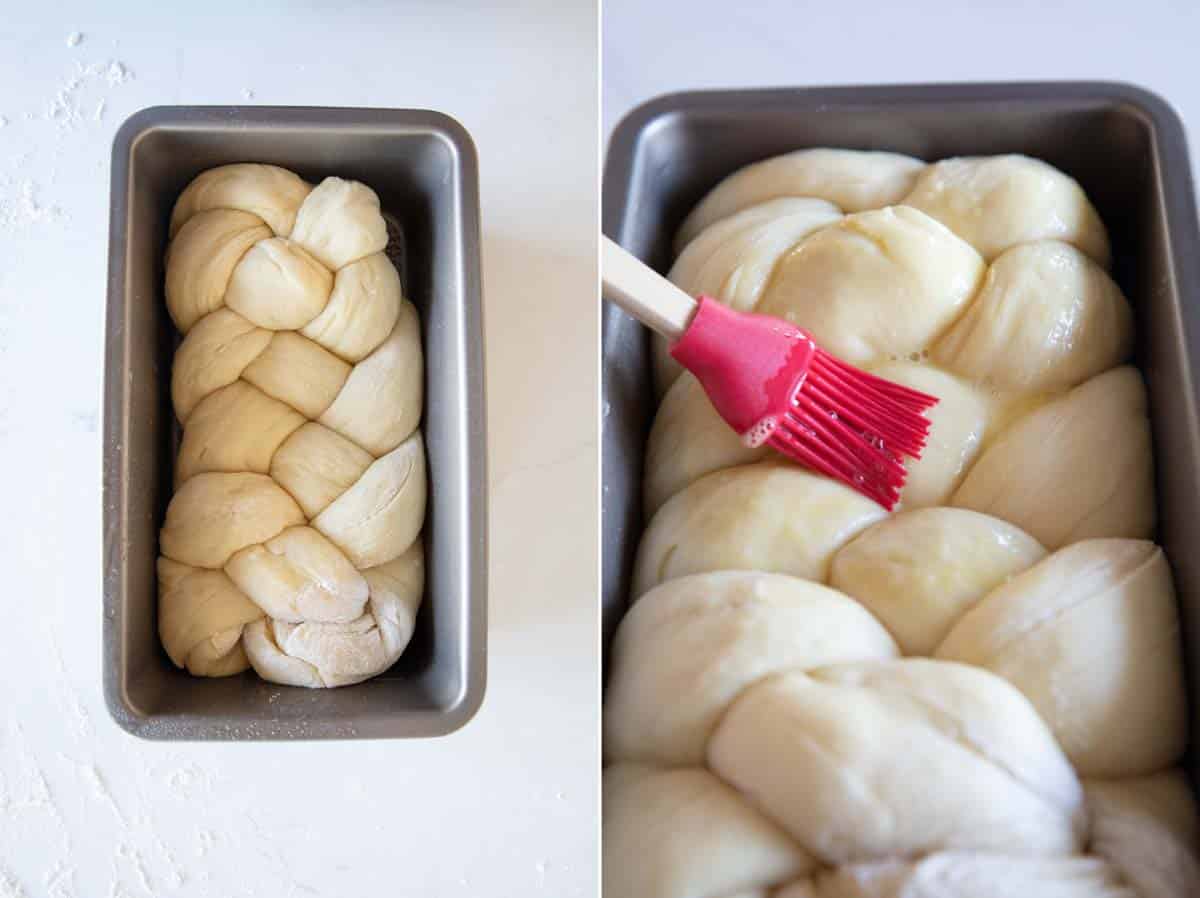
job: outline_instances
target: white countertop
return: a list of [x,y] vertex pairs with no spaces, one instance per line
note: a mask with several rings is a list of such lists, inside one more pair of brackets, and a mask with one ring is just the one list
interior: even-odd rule
[[[1018,80],[1112,80],[1132,82],[1162,95],[1189,125],[1200,122],[1200,79],[1196,79],[1196,38],[1200,31],[1200,5],[1182,0],[987,0],[969,3],[944,0],[801,3],[790,0],[752,0],[748,2],[605,0],[602,15],[604,29],[602,111],[605,141],[620,118],[634,106],[659,94],[687,89]],[[1200,157],[1192,140],[1193,166]]]
[[[0,517],[0,565],[5,585],[0,631],[0,890],[1,898],[250,898],[398,896],[594,896],[597,875],[596,436],[595,394],[596,60],[594,8],[545,0],[504,16],[449,3],[362,4],[352,15],[303,4],[264,5],[219,1],[168,10],[173,4],[6,4],[0,38],[0,467],[4,474],[4,513]],[[100,687],[100,411],[109,157],[112,135],[124,117],[147,105],[176,103],[419,106],[447,111],[471,131],[481,156],[491,468],[490,686],[478,717],[453,737],[428,741],[225,744],[146,743],[118,731],[104,708]]]

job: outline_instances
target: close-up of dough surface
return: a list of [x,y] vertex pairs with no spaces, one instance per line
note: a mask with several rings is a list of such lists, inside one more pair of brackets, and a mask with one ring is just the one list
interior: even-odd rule
[[790,152],[732,172],[701,199],[676,233],[670,279],[685,292],[790,320],[835,354],[889,379],[938,396],[928,443],[891,515],[853,491],[742,444],[717,416],[697,382],[654,343],[656,412],[645,449],[642,495],[646,523],[633,565],[630,605],[613,638],[604,705],[604,877],[619,898],[1086,898],[1186,898],[1200,891],[1197,804],[1182,769],[1189,740],[1180,617],[1169,559],[1156,543],[1155,475],[1146,387],[1134,356],[1135,326],[1130,299],[1112,277],[1113,247],[1100,215],[1076,180],[1042,160],[1016,155],[921,160],[892,153],[819,148]]
[[171,397],[182,432],[175,469],[175,488],[159,538],[159,633],[170,660],[197,676],[227,676],[251,668],[266,680],[295,686],[330,687],[355,683],[383,672],[397,660],[409,642],[424,589],[424,557],[420,538],[426,503],[426,463],[421,431],[424,368],[417,310],[404,295],[399,274],[385,252],[390,237],[376,194],[364,184],[330,176],[314,186],[282,167],[243,163],[212,168],[196,177],[174,203],[166,261],[166,306],[182,337],[172,368]]

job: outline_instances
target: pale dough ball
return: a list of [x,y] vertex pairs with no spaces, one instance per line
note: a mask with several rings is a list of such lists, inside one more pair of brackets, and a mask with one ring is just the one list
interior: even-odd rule
[[1076,246],[1107,269],[1110,262],[1110,247],[1104,224],[1077,181],[1043,161],[1020,155],[950,158],[929,166],[920,174],[911,193],[903,199],[904,204],[921,210],[942,222],[991,261],[1014,245],[1042,240],[1059,240]]
[[186,221],[198,213],[212,209],[233,209],[253,214],[263,220],[277,236],[286,236],[292,229],[298,209],[311,190],[311,186],[292,172],[276,166],[260,164],[240,163],[221,166],[205,171],[192,180],[175,203],[170,224],[170,237],[174,237]]
[[689,372],[685,372],[668,390],[655,416],[647,442],[643,484],[644,507],[647,518],[651,517],[669,498],[704,475],[720,469],[748,464],[768,458],[773,452],[768,445],[750,448],[715,410],[699,381]]
[[256,672],[265,679],[282,684],[317,688],[350,685],[380,674],[393,665],[410,642],[424,587],[424,564],[422,544],[418,539],[401,555],[381,565],[361,571],[370,589],[367,607],[361,616],[347,623],[306,622],[295,624],[265,618],[247,627],[244,634],[245,651]]
[[1200,893],[1200,860],[1197,855],[1197,846],[1200,842],[1200,822],[1191,786],[1181,770],[1172,770],[1145,777],[1107,781],[1084,781],[1084,788],[1092,818],[1092,852],[1105,858],[1124,874],[1139,898],[1190,898]]
[[692,296],[706,294],[740,311],[749,311],[754,307],[779,257],[813,231],[840,220],[842,212],[837,206],[819,199],[805,198],[786,198],[772,200],[746,208],[707,227],[688,243],[671,268],[667,278]]
[[319,418],[320,423],[340,433],[378,457],[392,450],[410,436],[419,424],[423,406],[423,379],[424,365],[418,314],[413,304],[402,300],[396,323],[387,339],[365,358],[354,366],[337,396]]
[[642,596],[624,617],[612,643],[612,675],[607,688],[604,715],[605,756],[614,760],[697,765],[703,763],[707,741],[721,714],[745,687],[773,673],[795,669],[809,669],[834,663],[897,657],[896,645],[881,625],[859,604],[832,589],[793,577],[749,571],[722,571],[672,579]]
[[196,406],[185,427],[175,469],[175,483],[180,485],[197,474],[211,471],[268,473],[276,449],[305,421],[305,417],[286,404],[272,398],[243,380],[238,380],[210,394]]
[[242,378],[268,395],[299,411],[308,419],[316,419],[333,403],[350,375],[351,366],[313,341],[291,331],[282,331],[274,334],[269,344],[243,371]]
[[387,244],[387,230],[376,193],[364,184],[335,177],[327,177],[309,193],[299,208],[290,238],[304,248],[332,272],[374,253],[382,252]]
[[946,504],[978,455],[992,422],[996,403],[982,390],[930,365],[906,361],[895,361],[872,367],[871,373],[905,386],[938,397],[940,402],[924,413],[931,425],[926,444],[919,459],[904,458],[908,475],[900,499],[901,506],[908,509]]
[[362,360],[378,347],[393,330],[404,303],[399,275],[390,260],[383,253],[373,253],[340,269],[335,275],[332,292],[323,310],[301,330],[302,334],[349,362],[354,363]]
[[161,642],[176,667],[185,667],[195,676],[228,676],[245,670],[249,665],[242,647],[243,627],[263,617],[263,611],[241,593],[223,572],[198,568],[159,557],[157,563],[159,599],[158,626]]
[[836,864],[888,859],[944,850],[977,850],[1048,856],[1070,854],[1081,848],[1086,826],[1082,790],[1072,768],[1030,703],[1003,679],[971,667],[921,659],[837,665],[808,673],[793,672],[763,680],[744,691],[722,718],[709,744],[709,766],[822,862]]
[[1187,742],[1187,713],[1176,602],[1169,567],[1161,550],[1147,540],[1099,539],[1079,542],[1064,548],[997,588],[960,619],[936,653],[937,657],[975,664],[1009,680],[1031,700],[1077,769],[1084,776],[1127,776],[1154,771],[1178,760]]
[[199,320],[177,349],[173,362],[171,388],[173,405],[179,421],[185,424],[196,405],[209,394],[236,381],[249,364],[261,354],[272,341],[273,332],[256,326],[228,308],[220,308]]
[[294,329],[304,326],[316,317],[326,305],[333,287],[333,275],[318,261],[297,244],[284,238],[277,237],[259,241],[245,253],[233,270],[226,287],[224,299],[226,305],[254,324],[271,330]]
[[312,520],[312,526],[326,536],[347,555],[355,567],[363,568],[382,564],[398,556],[416,539],[424,519],[426,500],[426,470],[424,445],[421,434],[418,430],[404,443],[372,463],[355,483]]
[[1143,898],[1124,883],[1120,874],[1112,865],[1099,858],[1079,856],[1051,858],[969,852],[944,852],[930,855],[917,861],[895,860],[846,866],[820,874],[815,891],[794,893],[784,889],[776,898],[957,898]]
[[703,898],[750,894],[788,880],[810,869],[814,862],[784,833],[751,807],[733,790],[703,768],[663,769],[633,765],[619,765],[603,771],[603,876],[605,893],[624,898]]
[[169,244],[166,256],[165,294],[169,313],[178,330],[185,335],[197,321],[224,305],[226,292],[233,272],[244,255],[257,243],[270,237],[272,232],[256,215],[225,209],[213,209],[196,214],[186,222]]
[[632,594],[635,599],[659,583],[688,574],[725,569],[776,572],[819,581],[825,581],[832,553],[886,513],[873,501],[839,483],[789,464],[762,463],[720,471],[703,477],[670,499],[656,514],[643,534],[635,566]]
[[898,206],[851,215],[807,237],[781,260],[755,311],[783,318],[810,332],[823,349],[853,364],[862,365],[925,351],[954,321],[982,284],[986,265],[975,250],[935,220],[914,209]]
[[793,152],[745,166],[723,180],[694,208],[680,229],[676,241],[677,252],[709,225],[750,206],[781,197],[812,197],[826,200],[849,212],[857,212],[897,204],[910,191],[925,165],[922,161],[895,153],[821,148]]
[[1127,360],[1133,349],[1134,325],[1132,311],[1124,295],[1105,270],[1073,246],[1055,240],[1016,246],[1004,252],[990,267],[980,293],[957,322],[934,347],[933,358],[952,372],[1005,389],[1029,391],[1066,390]]
[[829,584],[860,602],[883,623],[906,655],[931,655],[963,613],[997,587],[1042,559],[1047,553],[1032,537],[1007,522],[964,509],[937,507],[904,512],[888,517],[864,531],[833,557]]
[[247,546],[267,541],[288,527],[305,523],[304,515],[293,499],[268,476],[255,473],[224,473],[211,472],[198,474],[185,482],[171,499],[160,535],[160,550],[169,558],[195,567],[222,568],[233,554]]
[[[780,258],[808,234],[842,218],[841,209],[822,200],[807,198],[783,198],[752,206],[707,227],[687,245],[670,270],[667,278],[693,297],[706,295],[740,311],[750,311],[756,305]],[[656,336],[654,343],[656,383],[660,397],[684,369],[669,356],[667,340]]]
[[373,463],[373,456],[350,440],[318,423],[308,422],[297,429],[276,451],[271,462],[270,475],[293,496],[309,519],[317,517],[327,506],[353,486]]
[[1145,391],[1140,373],[1133,367],[1121,367],[1102,374],[1017,420],[990,443],[951,500],[951,504],[998,516],[1024,529],[1051,550],[1090,537],[1151,537],[1155,519],[1153,460]]
[[322,622],[347,622],[359,617],[368,598],[368,585],[362,575],[331,542],[310,526],[290,527],[266,543],[248,547],[234,554],[224,568],[229,576],[240,589],[271,617],[280,621],[298,623],[307,620]]

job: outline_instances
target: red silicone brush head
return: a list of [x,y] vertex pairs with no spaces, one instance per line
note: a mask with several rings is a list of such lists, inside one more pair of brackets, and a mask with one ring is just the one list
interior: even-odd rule
[[902,457],[919,458],[931,425],[923,413],[938,402],[937,398],[868,374],[822,351],[809,334],[781,319],[737,312],[703,296],[689,328],[671,349],[671,354],[698,377],[717,411],[751,445],[767,444],[817,472],[841,481],[891,510],[897,502],[907,474]]

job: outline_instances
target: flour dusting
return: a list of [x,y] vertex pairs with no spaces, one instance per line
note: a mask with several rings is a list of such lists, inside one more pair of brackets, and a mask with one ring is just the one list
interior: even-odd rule
[[165,861],[169,869],[167,878],[169,887],[175,889],[182,887],[186,881],[185,873],[179,865],[174,854],[160,837],[154,835],[153,840],[156,849]]
[[76,31],[71,33],[70,33],[66,39],[66,45],[70,48],[75,48],[83,41],[84,35],[80,32]]
[[[116,60],[86,64],[77,62],[71,73],[48,102],[43,112],[43,118],[54,123],[62,132],[78,129],[88,117],[95,119],[97,115],[87,116],[84,105],[92,109],[92,101],[90,95],[94,95],[97,88],[118,87],[133,79],[134,75],[123,62]],[[102,104],[97,111],[102,114]]]
[[0,898],[27,898],[27,894],[20,883],[15,878],[11,873],[0,867]]
[[123,828],[129,829],[128,820],[117,803],[100,769],[93,763],[87,763],[79,761],[59,751],[59,757],[73,765],[85,781],[90,785],[93,798],[107,805]]
[[[60,646],[52,626],[47,624],[47,638],[58,681],[59,691],[65,711],[74,724],[77,736],[81,739],[90,739],[93,734],[90,716],[77,691],[70,680]],[[95,428],[93,420],[92,433]]]
[[126,861],[132,868],[142,889],[150,895],[154,894],[142,855],[137,849],[128,843],[122,842],[118,847],[117,853],[118,857]]
[[182,798],[198,791],[208,791],[211,786],[207,772],[195,763],[190,763],[170,771],[166,776],[166,786]]
[[[135,75],[122,60],[112,59],[87,63],[77,59],[39,108],[25,109],[20,115],[34,130],[49,127],[57,140],[52,142],[42,134],[34,133],[30,137],[39,143],[51,160],[56,159],[63,148],[62,141],[65,136],[87,129],[94,129],[105,117],[109,92],[133,80]],[[52,226],[68,218],[63,208],[44,195],[54,184],[55,173],[52,167],[48,179],[40,182],[20,175],[21,159],[14,159],[5,167],[0,169],[0,233],[23,233]],[[83,40],[83,33],[76,32],[67,38],[68,46],[75,47]],[[9,117],[0,116],[0,128],[9,125]]]
[[60,860],[43,876],[43,885],[49,898],[74,898],[75,893],[74,886],[75,869],[64,862]]
[[202,858],[206,856],[216,840],[213,832],[206,830],[199,830],[197,833],[197,842],[196,855]]
[[32,227],[50,224],[60,220],[65,216],[59,205],[46,203],[41,199],[38,185],[29,178],[17,179],[0,174],[0,229],[12,232],[28,230]]

